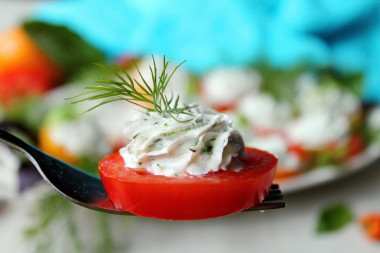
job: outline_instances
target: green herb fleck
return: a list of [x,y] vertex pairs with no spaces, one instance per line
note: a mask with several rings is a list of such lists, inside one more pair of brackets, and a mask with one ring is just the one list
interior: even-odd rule
[[205,143],[201,150],[202,153],[207,153],[209,155],[213,154],[212,153],[213,148],[213,144],[211,142],[215,141],[214,137],[213,139],[208,139]]
[[184,132],[188,131],[192,129],[193,128],[190,127],[180,130],[180,132]]
[[339,204],[334,204],[324,209],[320,215],[317,227],[317,231],[318,233],[322,233],[334,231],[341,229],[353,220],[353,215],[351,211],[347,205],[343,203],[337,203]]
[[171,136],[177,133],[185,132],[191,130],[191,127],[189,127],[178,131],[174,131],[166,133],[161,134],[161,136],[166,137]]
[[238,125],[243,126],[247,126],[249,125],[249,121],[243,114],[239,114],[237,120]]
[[173,135],[177,133],[176,131],[172,131],[174,132],[164,133],[162,135],[163,137],[167,137]]
[[136,134],[132,137],[134,139],[140,134],[138,133]]
[[155,144],[162,140],[163,139],[160,138],[156,139],[152,142],[153,143],[148,146],[148,150],[151,150]]

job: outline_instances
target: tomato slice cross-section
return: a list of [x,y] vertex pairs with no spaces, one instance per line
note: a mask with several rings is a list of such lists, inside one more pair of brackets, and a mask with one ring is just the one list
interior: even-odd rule
[[99,171],[102,182],[110,198],[119,209],[141,216],[172,220],[190,220],[211,218],[236,213],[257,205],[266,197],[274,177],[277,163],[277,158],[270,153],[252,148],[246,148],[244,158],[243,156],[244,168],[238,172],[221,170],[200,176],[169,177],[151,174],[144,171],[133,170],[125,167],[123,158],[117,153],[112,154],[102,160],[99,164]]

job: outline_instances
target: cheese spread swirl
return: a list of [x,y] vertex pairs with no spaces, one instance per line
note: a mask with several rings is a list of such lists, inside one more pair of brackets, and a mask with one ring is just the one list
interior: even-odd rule
[[120,153],[124,160],[126,167],[137,170],[144,169],[149,172],[156,175],[173,176],[183,176],[187,175],[198,176],[213,172],[220,170],[240,170],[242,166],[239,161],[239,157],[244,151],[244,144],[240,134],[231,127],[232,122],[227,115],[220,113],[208,108],[193,104],[188,112],[192,115],[184,114],[178,114],[178,121],[169,116],[165,117],[156,112],[152,112],[148,114],[142,114],[127,123],[123,133],[129,142],[126,146],[120,149]]

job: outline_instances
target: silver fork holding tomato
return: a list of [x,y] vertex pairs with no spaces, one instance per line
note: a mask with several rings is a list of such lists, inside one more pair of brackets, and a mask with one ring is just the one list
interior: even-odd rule
[[[74,167],[55,158],[44,153],[38,149],[7,132],[0,129],[0,141],[24,154],[33,164],[46,182],[59,194],[65,198],[81,206],[98,211],[107,213],[123,215],[135,215],[123,209],[118,208],[110,198],[105,189],[100,179]],[[281,201],[283,197],[278,185],[271,185],[267,192],[268,194],[260,204],[243,210],[244,211],[260,211],[285,207],[285,203]]]

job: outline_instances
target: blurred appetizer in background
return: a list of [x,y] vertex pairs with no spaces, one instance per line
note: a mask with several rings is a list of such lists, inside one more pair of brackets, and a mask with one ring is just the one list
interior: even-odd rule
[[[233,70],[235,74],[226,79],[225,72],[213,71],[200,80],[201,91],[207,91],[208,97],[202,96],[204,102],[218,110],[228,112],[234,119],[235,125],[242,133],[247,144],[272,152],[279,157],[279,166],[276,176],[276,180],[282,180],[293,177],[317,168],[329,165],[342,165],[377,141],[375,135],[368,137],[378,129],[376,122],[369,124],[369,120],[376,117],[377,107],[364,105],[360,98],[360,90],[362,83],[361,76],[344,76],[329,70],[302,69],[287,72],[268,68],[268,66],[260,66],[251,69],[250,79],[246,70]],[[213,94],[217,94],[211,99],[206,99]],[[239,86],[239,82],[244,84]]]

